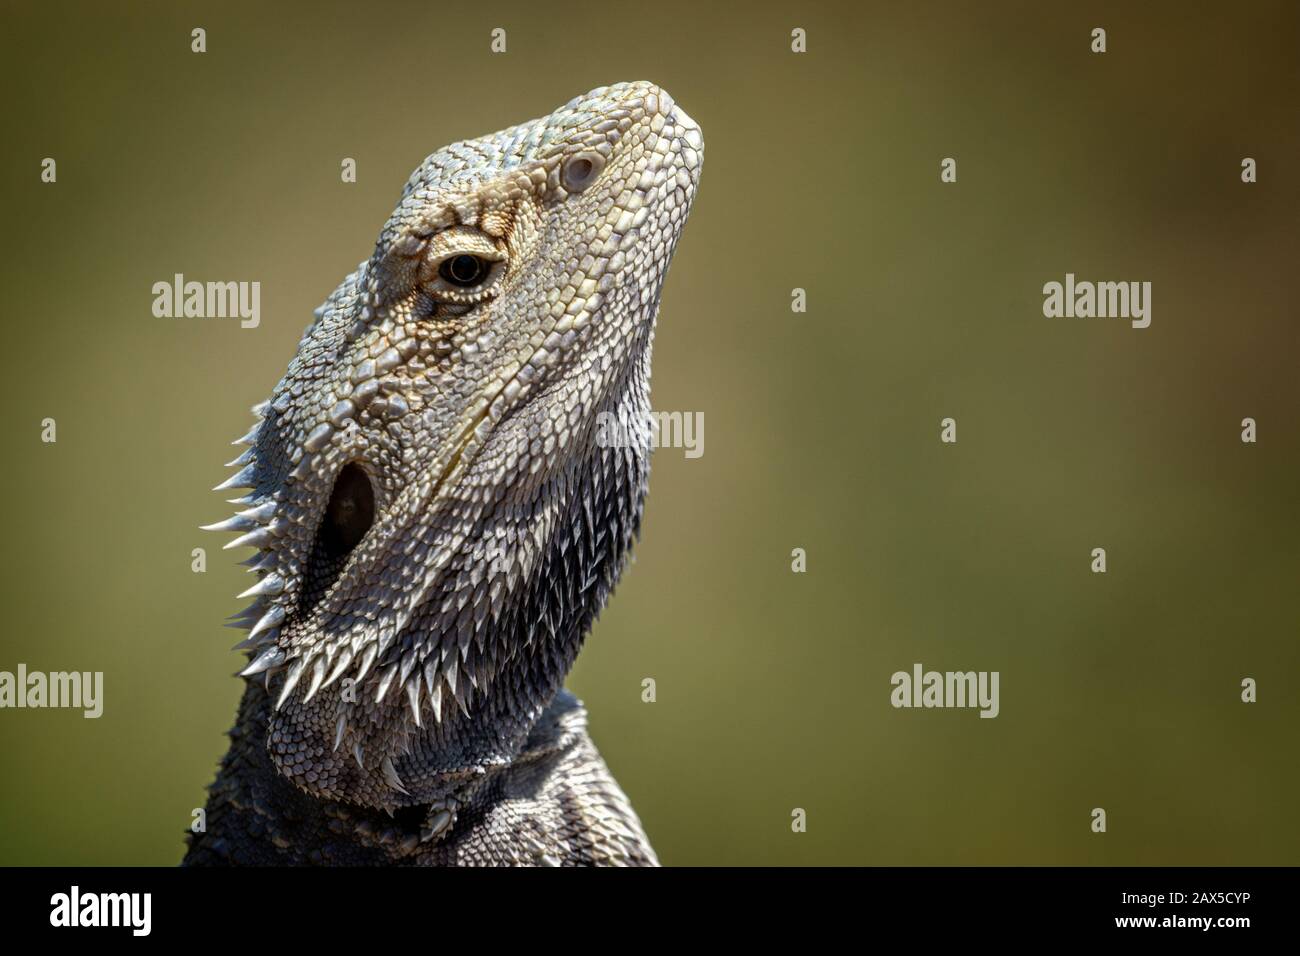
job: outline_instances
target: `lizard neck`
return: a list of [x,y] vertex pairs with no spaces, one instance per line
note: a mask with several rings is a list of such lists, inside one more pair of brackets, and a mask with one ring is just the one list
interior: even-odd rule
[[487,639],[501,657],[492,685],[465,711],[458,709],[412,742],[410,750],[394,761],[395,768],[414,797],[437,798],[448,786],[457,787],[490,769],[513,761],[563,684],[593,622],[617,582],[639,528],[649,462],[622,449],[606,449],[591,466],[559,478],[543,494],[550,503],[562,502],[539,571],[526,583]]

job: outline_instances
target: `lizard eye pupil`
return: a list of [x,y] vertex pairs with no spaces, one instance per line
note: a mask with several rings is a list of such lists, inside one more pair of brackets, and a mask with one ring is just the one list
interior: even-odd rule
[[440,276],[451,284],[462,287],[467,287],[479,284],[487,274],[488,268],[487,262],[479,257],[467,254],[459,254],[443,262],[439,269]]

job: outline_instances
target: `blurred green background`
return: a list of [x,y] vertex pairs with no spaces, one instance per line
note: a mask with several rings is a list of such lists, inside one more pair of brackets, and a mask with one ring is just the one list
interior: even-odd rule
[[[702,126],[708,147],[701,191],[666,286],[655,349],[653,406],[705,413],[705,456],[659,451],[637,559],[591,636],[569,685],[588,702],[594,736],[666,864],[1294,864],[1300,861],[1297,731],[1300,420],[1297,312],[1300,15],[1294,3],[1148,4],[706,4],[665,2],[558,9],[554,4],[7,3],[4,8],[4,407],[3,669],[103,670],[107,704],[99,721],[60,711],[0,711],[0,863],[173,864],[223,748],[241,688],[224,620],[248,578],[201,524],[224,517],[221,464],[288,362],[311,310],[367,255],[412,168],[438,147],[543,114],[588,88],[630,78],[660,82]],[[1001,715],[891,709],[889,675],[920,661],[928,668],[1001,671]],[[1069,271],[1083,279],[1152,281],[1153,324],[1043,318],[1041,286]],[[179,272],[192,279],[261,281],[262,325],[153,317],[151,285]],[[1089,573],[1091,548],[1108,549],[1109,573]],[[508,30],[508,53],[489,54],[489,30]],[[958,159],[958,183],[939,183],[940,159]],[[1259,421],[1259,444],[1239,442],[1244,416]],[[1109,833],[1090,833],[1091,808],[1107,808]],[[1257,158],[1260,182],[1240,183],[1243,156]],[[1092,27],[1108,29],[1108,53],[1089,52]],[[808,313],[790,313],[791,288],[808,289]],[[1259,681],[1259,703],[1239,702],[1244,676]],[[939,443],[944,416],[958,420],[957,445]],[[808,53],[789,52],[791,28],[808,30]],[[57,185],[38,181],[45,156],[58,159]],[[341,158],[357,159],[359,182],[340,183]],[[58,444],[40,443],[44,417],[58,420]],[[189,52],[194,26],[207,29],[207,54]],[[207,573],[190,572],[193,547],[208,549]],[[808,549],[808,572],[791,573],[793,547]],[[658,702],[640,702],[642,678],[657,679]],[[807,809],[808,833],[791,833],[793,807]]]

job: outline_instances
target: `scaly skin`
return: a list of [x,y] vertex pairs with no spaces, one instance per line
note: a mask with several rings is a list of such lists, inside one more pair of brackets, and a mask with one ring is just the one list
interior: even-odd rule
[[227,488],[248,488],[240,514],[214,529],[245,532],[229,546],[254,546],[255,602],[236,622],[249,628],[245,697],[207,807],[206,832],[192,835],[185,863],[656,864],[640,823],[586,734],[585,710],[561,687],[594,617],[605,604],[637,534],[650,467],[649,376],[654,323],[666,270],[695,194],[702,157],[700,130],[664,91],[647,82],[596,89],[541,119],[433,153],[412,175],[371,256],[324,303],[251,432]]

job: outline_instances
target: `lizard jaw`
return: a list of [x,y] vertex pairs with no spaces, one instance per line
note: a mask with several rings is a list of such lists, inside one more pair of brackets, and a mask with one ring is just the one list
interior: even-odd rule
[[[300,550],[283,532],[294,523],[281,504],[290,498],[284,486],[263,495],[255,491],[231,503],[254,506],[225,521],[205,526],[203,530],[243,532],[224,547],[257,546],[258,553],[243,563],[261,576],[259,582],[238,596],[255,598],[250,606],[232,617],[230,626],[248,628],[249,634],[233,649],[258,651],[239,675],[267,679],[287,670],[288,674],[275,705],[278,710],[294,690],[310,664],[318,662],[302,703],[344,676],[350,663],[358,664],[353,679],[359,684],[376,660],[361,649],[350,652],[327,642],[310,641],[304,649],[293,637],[298,632],[322,633],[330,615],[327,604],[352,564],[352,554],[375,525],[388,503],[376,499],[374,465],[339,448],[343,462],[334,478],[311,540]],[[490,436],[493,426],[508,416],[515,402],[506,401],[507,386],[499,386],[471,403],[457,435],[425,470],[422,478],[408,482],[408,490],[425,489],[416,501],[402,501],[406,515],[436,512],[445,489],[454,488]],[[233,443],[253,446],[229,465],[242,469],[215,489],[256,488],[256,440],[270,402],[252,408],[259,421],[249,433]],[[419,602],[415,595],[387,631],[389,640],[379,639],[378,655],[401,633]],[[327,446],[310,450],[300,459],[298,473],[307,473],[305,465],[328,456]],[[382,701],[391,680],[381,680],[377,701]]]

